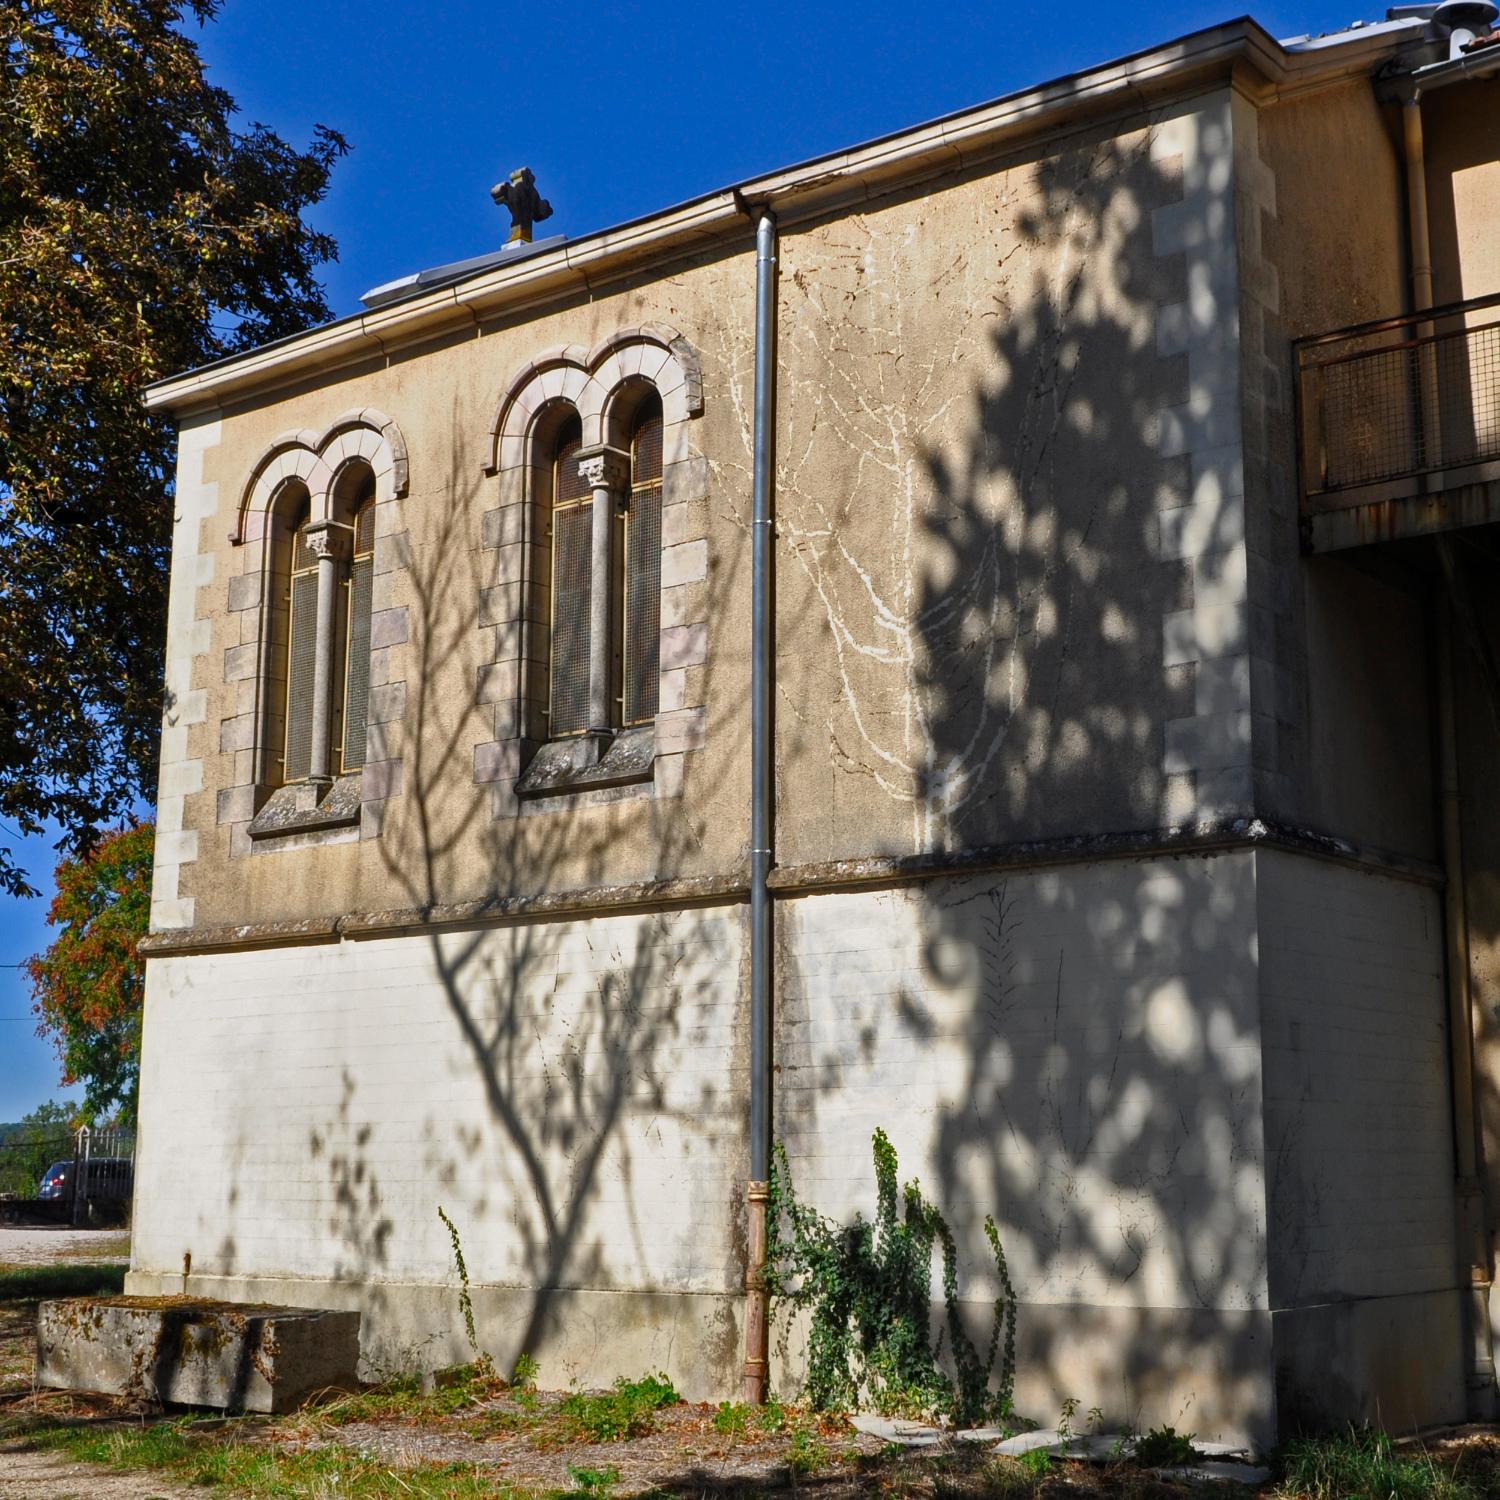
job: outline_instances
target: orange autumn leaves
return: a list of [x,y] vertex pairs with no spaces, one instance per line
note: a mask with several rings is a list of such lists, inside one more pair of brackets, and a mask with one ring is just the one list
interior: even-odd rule
[[27,961],[39,1033],[53,1037],[63,1069],[63,1082],[85,1084],[84,1117],[95,1121],[114,1111],[134,1117],[145,968],[135,949],[148,928],[155,825],[146,822],[103,837],[89,854],[61,860],[56,871],[57,893],[48,912],[48,923],[57,932],[49,948]]

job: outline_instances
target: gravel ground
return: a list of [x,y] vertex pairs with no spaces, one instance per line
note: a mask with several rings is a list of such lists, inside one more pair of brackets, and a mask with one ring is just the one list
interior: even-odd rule
[[70,1229],[47,1227],[0,1227],[0,1267],[100,1261],[117,1261],[129,1258],[129,1235],[118,1230]]

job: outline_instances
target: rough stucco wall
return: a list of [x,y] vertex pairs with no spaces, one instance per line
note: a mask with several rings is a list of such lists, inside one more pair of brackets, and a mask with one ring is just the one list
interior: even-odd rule
[[1439,859],[1435,811],[1428,629],[1423,598],[1396,582],[1372,576],[1342,558],[1320,557],[1306,560],[1303,576],[1308,584],[1304,600],[1307,770],[1300,789],[1312,823],[1320,829],[1366,845],[1435,862]]
[[803,898],[781,906],[776,1118],[799,1197],[837,1219],[874,1211],[871,1133],[884,1127],[898,1153],[903,1180],[915,1175],[950,1219],[968,1275],[964,1297],[979,1305],[997,1295],[981,1224],[995,1214],[1020,1303],[1022,1407],[1041,1419],[1066,1394],[1122,1417],[1170,1421],[1191,1400],[1195,1431],[1245,1431],[1268,1419],[1269,1346],[1252,1331],[1267,1301],[1253,855],[1209,859],[1107,864],[993,879],[945,880],[899,890]]
[[[1416,764],[1391,777],[1391,762],[1407,751],[1406,735],[1378,738],[1389,725],[1378,701],[1351,693],[1351,681],[1364,683],[1377,657],[1361,658],[1361,642],[1338,636],[1354,616],[1364,623],[1365,590],[1348,569],[1301,556],[1292,339],[1405,310],[1404,201],[1400,167],[1386,121],[1367,80],[1259,109],[1258,156],[1275,183],[1274,210],[1258,212],[1261,254],[1276,286],[1275,307],[1266,309],[1253,342],[1247,326],[1246,348],[1260,359],[1254,442],[1247,445],[1250,545],[1259,565],[1253,579],[1266,655],[1256,690],[1261,811],[1284,821],[1416,854],[1431,850],[1430,818],[1413,803]],[[1350,785],[1349,750],[1368,736],[1374,738],[1369,757],[1381,770]],[[1405,702],[1422,690],[1397,668],[1395,699]],[[1329,662],[1352,669],[1350,678],[1329,680]]]
[[[680,268],[645,288],[634,286],[402,357],[386,368],[347,370],[280,402],[227,414],[203,465],[220,498],[214,526],[203,528],[212,579],[197,598],[212,637],[193,667],[193,686],[205,702],[192,753],[203,762],[203,791],[186,803],[185,825],[196,834],[196,860],[180,873],[197,924],[279,920],[704,872],[732,865],[743,838],[736,759],[743,747],[740,712],[749,660],[737,622],[749,616],[749,586],[742,514],[749,507],[741,423],[725,393],[748,360],[754,257],[744,255]],[[710,592],[718,605],[708,629],[708,665],[692,668],[710,703],[707,743],[688,758],[682,800],[630,802],[533,817],[495,819],[489,786],[475,784],[475,750],[495,739],[494,709],[476,700],[480,669],[496,657],[495,627],[482,616],[483,592],[499,582],[500,552],[485,546],[484,514],[499,505],[500,479],[481,473],[499,393],[534,355],[563,344],[592,345],[615,331],[656,321],[689,330],[714,396],[687,429],[692,451],[714,453],[719,461],[706,498],[693,502],[691,522],[708,540],[708,566],[687,624],[707,619]],[[216,793],[235,783],[235,750],[219,729],[245,711],[248,691],[233,654],[254,622],[229,609],[231,581],[258,560],[226,536],[255,463],[271,441],[290,430],[323,431],[337,416],[360,407],[376,407],[400,425],[409,453],[410,490],[393,508],[410,548],[411,566],[377,576],[375,608],[403,614],[406,639],[391,647],[391,676],[405,682],[403,715],[379,728],[380,755],[400,758],[400,783],[386,805],[380,837],[314,849],[231,855],[232,829],[216,820]]]
[[[778,736],[783,862],[1161,826],[1244,811],[1248,804],[1250,643],[1240,426],[1236,245],[1217,232],[1233,219],[1236,107],[1227,90],[1116,137],[1089,140],[785,234],[783,245],[778,490]],[[193,677],[208,706],[193,753],[204,763],[204,790],[185,804],[197,858],[180,875],[198,924],[282,919],[732,869],[743,851],[750,407],[752,259],[738,253],[371,369],[343,373],[277,404],[229,414],[205,465],[229,516],[258,454],[289,427],[318,431],[351,407],[375,406],[402,426],[410,458],[410,493],[398,504],[413,563],[378,578],[376,607],[402,623],[388,671],[405,683],[403,721],[380,726],[380,754],[402,762],[378,839],[230,858],[233,835],[214,815],[239,755],[217,732],[244,710],[245,682],[224,680],[250,623],[227,611],[229,586],[248,560],[218,534],[204,607],[214,636]],[[705,459],[709,494],[693,513],[708,544],[702,595],[709,659],[694,685],[709,702],[707,747],[690,759],[681,798],[498,820],[468,773],[496,730],[473,687],[495,636],[478,611],[496,563],[480,541],[497,486],[478,472],[496,393],[538,351],[653,320],[679,327],[703,358],[705,404],[687,439]]]
[[782,806],[796,811],[777,833],[782,861],[982,844],[1077,831],[1156,826],[1168,819],[1163,724],[1193,710],[1188,675],[1161,657],[1165,619],[1194,607],[1192,564],[1157,552],[1157,511],[1185,505],[1192,481],[1178,424],[1190,394],[1187,350],[1158,356],[1158,313],[1181,303],[1189,277],[1181,244],[1159,245],[1153,213],[1184,201],[1184,151],[1199,172],[1197,114],[1180,130],[1157,124],[784,235],[781,247],[778,462],[778,753]]
[[1425,96],[1422,105],[1435,302],[1441,304],[1500,292],[1500,251],[1494,231],[1494,205],[1500,197],[1500,80],[1486,79],[1454,85]]

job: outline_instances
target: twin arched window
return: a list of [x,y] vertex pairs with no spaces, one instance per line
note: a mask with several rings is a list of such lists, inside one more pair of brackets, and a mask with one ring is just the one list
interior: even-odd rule
[[[543,429],[549,436],[550,461],[544,469],[551,493],[544,498],[544,538],[550,552],[550,638],[548,655],[547,732],[551,740],[596,731],[619,729],[651,722],[658,709],[659,669],[663,417],[660,398],[647,382],[632,382],[641,388],[627,391],[626,448],[583,453],[579,413],[564,402],[544,414]],[[608,723],[591,722],[592,684],[606,683]],[[607,577],[608,597],[605,609],[594,609],[595,584]],[[580,468],[603,451],[613,460],[593,470],[595,482]],[[595,523],[605,516],[605,534],[596,540]]]
[[270,652],[274,686],[268,741],[275,762],[273,779],[282,783],[321,782],[359,770],[365,763],[374,543],[375,481],[369,466],[355,462],[341,472],[332,496],[332,520],[314,520],[305,488],[288,495],[274,540]]

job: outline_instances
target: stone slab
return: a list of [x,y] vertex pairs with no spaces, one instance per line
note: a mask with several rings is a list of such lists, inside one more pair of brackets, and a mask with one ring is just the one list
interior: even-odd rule
[[313,1393],[330,1387],[355,1389],[360,1314],[351,1312],[228,1303],[188,1297],[77,1298],[40,1304],[37,1331],[36,1382],[39,1386],[133,1396],[167,1403],[266,1413],[290,1412]]
[[910,1447],[934,1446],[946,1441],[981,1443],[995,1442],[1001,1435],[1000,1429],[987,1427],[956,1430],[928,1423],[859,1412],[848,1419],[856,1431],[888,1442]]

